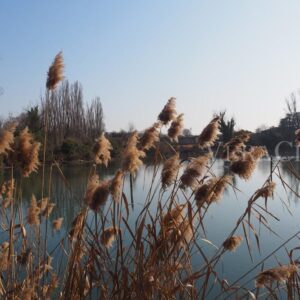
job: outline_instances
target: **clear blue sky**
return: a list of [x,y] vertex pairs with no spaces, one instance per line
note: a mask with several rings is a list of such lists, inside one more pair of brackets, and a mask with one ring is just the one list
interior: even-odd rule
[[130,121],[139,129],[150,126],[169,97],[176,96],[178,111],[184,113],[186,127],[192,127],[194,134],[198,133],[209,120],[214,112],[225,109],[236,118],[239,127],[253,130],[261,124],[276,125],[284,113],[285,106],[284,99],[300,87],[300,1],[252,0],[195,1],[191,0],[85,0],[18,1],[12,0],[0,0],[0,84],[6,92],[0,97],[1,109],[0,113],[3,117],[10,112],[16,115],[30,104],[36,104],[44,90],[47,69],[57,51],[63,50],[65,59],[65,75],[71,81],[79,80],[83,85],[86,102],[99,95],[103,105],[107,130],[126,129]]

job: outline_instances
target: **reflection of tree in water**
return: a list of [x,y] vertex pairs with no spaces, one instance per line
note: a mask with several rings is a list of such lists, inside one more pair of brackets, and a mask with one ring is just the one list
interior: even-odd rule
[[[287,189],[286,188],[287,192],[288,199],[292,199],[295,203],[299,202],[299,197],[295,194],[296,192],[299,196],[300,186],[299,187],[300,180],[299,182],[300,174],[300,163],[295,161],[294,162],[290,161],[283,161],[280,163],[280,167],[281,175],[286,182],[293,190]],[[293,173],[294,172],[298,175],[298,179]]]
[[[56,204],[54,209],[50,217],[51,224],[53,220],[61,217],[64,219],[62,229],[66,230],[69,226],[84,204],[83,200],[89,176],[94,167],[90,165],[79,165],[73,166],[61,166],[63,176],[57,167],[53,167],[51,179],[51,197],[50,201]],[[23,208],[25,215],[32,195],[35,195],[38,200],[41,199],[42,193],[41,186],[42,188],[42,173],[40,169],[39,173],[34,173],[28,178],[21,178],[19,174],[15,173],[17,188],[17,196],[21,193]],[[103,179],[113,176],[119,165],[115,163],[108,168],[97,168],[97,172],[102,180]],[[48,197],[50,172],[50,168],[46,166],[45,175],[45,188],[44,195]],[[7,180],[10,176],[10,172],[5,172],[4,176]]]

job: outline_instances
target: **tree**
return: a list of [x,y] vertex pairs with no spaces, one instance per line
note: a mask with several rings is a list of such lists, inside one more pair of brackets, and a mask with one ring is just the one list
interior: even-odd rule
[[260,125],[255,131],[257,133],[259,133],[268,129],[268,126],[264,124]]
[[186,128],[184,129],[183,130],[182,135],[186,137],[192,136],[192,130],[193,129],[189,128],[190,129]]
[[219,113],[220,121],[220,130],[222,135],[223,143],[225,143],[227,142],[233,137],[234,133],[234,128],[236,124],[236,123],[233,117],[232,116],[230,120],[226,120],[225,117],[226,111],[224,111]]
[[47,124],[48,138],[51,144],[55,147],[61,145],[63,141],[70,138],[84,143],[93,142],[95,138],[99,136],[104,131],[103,112],[102,106],[100,98],[93,99],[90,104],[84,105],[82,85],[78,82],[71,84],[67,81],[64,81],[59,88],[52,92],[46,92],[45,96],[41,98],[41,120],[42,124]]
[[290,97],[286,99],[286,103],[287,111],[286,116],[280,120],[279,127],[284,128],[288,128],[294,130],[300,128],[300,113],[298,112],[297,105],[298,98],[296,93],[291,93]]

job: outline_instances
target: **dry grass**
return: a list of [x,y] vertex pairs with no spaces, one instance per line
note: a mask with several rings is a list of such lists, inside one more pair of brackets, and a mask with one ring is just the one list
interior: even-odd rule
[[[22,196],[23,182],[14,176],[14,168],[21,167],[23,178],[38,170],[38,154],[40,146],[26,128],[17,137],[13,126],[0,133],[0,155],[11,155],[10,179],[1,183],[1,235],[3,239],[0,249],[0,294],[2,299],[228,299],[256,297],[298,299],[300,294],[297,260],[293,255],[298,248],[287,251],[288,265],[281,265],[263,271],[264,263],[281,249],[287,248],[287,243],[298,237],[299,232],[288,238],[276,249],[235,281],[230,283],[220,270],[225,255],[238,255],[241,248],[239,244],[248,248],[250,259],[254,250],[250,242],[255,240],[259,251],[261,226],[274,233],[268,220],[278,219],[272,212],[272,205],[267,205],[267,200],[276,192],[273,176],[277,175],[286,189],[295,192],[281,177],[278,165],[274,166],[264,184],[255,191],[244,204],[244,210],[234,223],[234,228],[224,235],[223,241],[218,247],[207,238],[206,219],[211,206],[222,200],[225,189],[233,189],[234,193],[239,194],[233,183],[235,174],[243,179],[250,179],[260,158],[266,154],[265,149],[257,147],[244,151],[249,137],[248,133],[240,132],[226,145],[229,151],[224,159],[229,159],[231,165],[227,173],[217,176],[213,173],[210,147],[216,142],[219,132],[219,119],[215,118],[205,127],[199,137],[199,145],[208,151],[198,157],[189,159],[188,163],[180,163],[179,155],[174,148],[166,142],[174,153],[170,158],[164,159],[162,169],[158,166],[159,158],[164,156],[160,153],[159,132],[161,125],[169,125],[168,134],[175,143],[183,127],[182,115],[176,113],[175,98],[171,98],[158,116],[159,121],[145,131],[140,140],[137,132],[132,133],[123,152],[122,168],[117,171],[111,179],[99,179],[96,168],[92,167],[82,206],[65,234],[63,228],[63,219],[52,215],[55,210],[50,187],[47,192],[43,185],[42,200],[37,200],[33,195],[27,210],[23,212]],[[128,202],[126,192],[127,178],[137,173],[143,163],[145,151],[156,148],[152,180],[145,199],[138,199],[139,209],[133,214]],[[111,144],[103,134],[96,142],[94,149],[96,163],[108,165],[110,161]],[[62,57],[60,53],[48,71],[47,88],[52,91],[62,77]],[[45,242],[49,238],[47,228],[51,219],[52,235],[60,234],[64,235],[54,248]],[[242,279],[251,275],[249,283],[245,284]],[[295,179],[300,177],[295,173]]]
[[64,67],[63,60],[63,56],[62,52],[59,52],[55,57],[53,62],[51,66],[49,67],[47,80],[46,85],[47,89],[50,90],[54,90],[59,82],[64,79],[63,72]]
[[93,150],[95,158],[95,163],[98,164],[103,164],[107,167],[108,164],[111,159],[110,151],[112,150],[112,146],[108,139],[105,137],[104,132],[95,142]]

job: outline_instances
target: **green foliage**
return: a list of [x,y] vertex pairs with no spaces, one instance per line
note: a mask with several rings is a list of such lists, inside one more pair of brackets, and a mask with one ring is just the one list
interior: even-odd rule
[[227,142],[233,137],[234,133],[234,128],[236,124],[234,119],[233,117],[229,120],[225,120],[225,114],[226,112],[224,111],[219,114],[220,118],[220,130],[222,134],[223,143],[225,143]]
[[92,153],[90,149],[92,149],[92,146],[88,144],[84,144],[75,140],[76,139],[69,139],[71,138],[64,140],[60,148],[56,149],[55,153],[60,159],[68,161],[77,160],[91,160],[92,158]]

